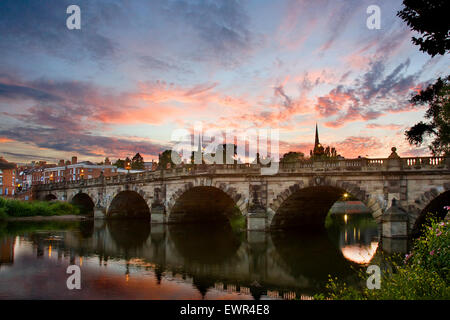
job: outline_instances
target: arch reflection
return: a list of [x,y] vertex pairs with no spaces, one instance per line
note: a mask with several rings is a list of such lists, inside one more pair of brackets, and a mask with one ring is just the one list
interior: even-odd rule
[[326,226],[330,237],[335,244],[339,249],[345,259],[354,263],[362,265],[369,264],[377,252],[379,244],[379,227],[370,214],[355,214],[336,214],[328,216]]

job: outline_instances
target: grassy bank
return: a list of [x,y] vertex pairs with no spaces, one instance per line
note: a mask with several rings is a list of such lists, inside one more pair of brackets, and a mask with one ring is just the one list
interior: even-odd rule
[[28,201],[12,200],[8,199],[0,198],[0,219],[6,219],[12,217],[22,217],[45,216],[75,215],[78,215],[80,212],[79,208],[69,203],[65,202],[58,202]]
[[334,300],[345,299],[355,300],[368,299],[387,300],[450,299],[450,222],[431,221],[424,231],[424,235],[415,241],[411,252],[404,257],[400,257],[394,258],[389,261],[389,267],[382,268],[381,284],[380,289],[368,289],[366,285],[366,280],[368,276],[365,272],[365,270],[360,273],[361,282],[359,288],[350,287],[336,279],[330,279],[327,288],[329,293],[315,297],[321,299],[325,298]]

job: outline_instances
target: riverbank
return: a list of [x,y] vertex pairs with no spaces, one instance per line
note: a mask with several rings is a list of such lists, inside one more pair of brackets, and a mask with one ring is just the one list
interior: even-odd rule
[[22,217],[9,217],[5,219],[8,221],[66,221],[81,220],[85,220],[89,219],[89,218],[85,216],[75,215],[56,215],[54,216],[42,216]]
[[327,285],[328,295],[317,295],[316,299],[347,300],[415,300],[421,299],[450,300],[450,222],[431,220],[420,238],[415,241],[412,251],[404,257],[395,257],[378,266],[381,270],[381,277],[379,281],[379,288],[369,289],[367,283],[367,274],[364,270],[360,272],[361,286],[357,288],[349,286],[337,278],[331,279]]
[[47,220],[64,219],[62,220],[71,219],[81,219],[84,217],[80,215],[80,209],[70,203],[57,201],[48,202],[40,201],[27,201],[15,200],[0,198],[0,220],[22,219],[23,220]]

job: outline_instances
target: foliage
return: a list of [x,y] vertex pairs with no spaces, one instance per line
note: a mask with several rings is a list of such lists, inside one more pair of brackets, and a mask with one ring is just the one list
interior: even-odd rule
[[284,163],[297,162],[303,159],[304,159],[304,154],[301,152],[296,152],[290,151],[292,152],[285,153],[281,159],[280,160],[281,163]]
[[412,42],[416,45],[420,46],[420,50],[427,53],[433,57],[438,54],[443,55],[450,49],[450,40],[449,35],[450,25],[450,21],[448,18],[448,12],[450,12],[450,2],[447,0],[404,0],[403,2],[404,8],[400,11],[397,12],[397,16],[403,19],[411,29],[421,34],[421,37],[412,37]]
[[131,160],[131,169],[136,170],[143,170],[145,169],[144,160],[142,156],[138,153],[136,153],[136,154]]
[[229,220],[230,221],[230,225],[232,229],[232,230],[237,231],[245,230],[246,228],[246,217],[241,214],[238,208],[235,208],[234,213]]
[[161,154],[159,154],[159,161],[158,165],[159,169],[167,169],[169,165],[172,167],[176,164],[172,161],[172,151],[170,150],[166,150]]
[[444,154],[446,155],[450,154],[450,76],[443,79],[439,78],[435,83],[429,86],[413,97],[410,102],[415,105],[430,105],[424,117],[431,120],[429,122],[425,123],[421,121],[409,129],[405,134],[410,144],[421,145],[424,140],[424,136],[434,136],[435,138],[430,145],[430,149],[434,155]]
[[124,170],[125,166],[125,160],[119,159],[113,164],[113,165],[117,167],[118,168],[123,168]]
[[449,276],[450,264],[450,222],[438,222],[434,220],[426,230],[423,236],[415,242],[411,253],[406,255],[404,260],[400,263],[393,260],[390,261],[391,267],[383,271],[381,282],[381,288],[370,290],[364,286],[367,275],[361,270],[359,274],[361,281],[361,287],[349,287],[345,283],[339,282],[337,278],[330,278],[327,288],[329,291],[329,296],[321,295],[317,296],[318,299],[349,299],[353,300],[368,299],[450,299],[450,280]]
[[79,214],[79,209],[75,206],[69,203],[65,202],[52,202],[34,201],[28,202],[16,200],[12,200],[0,198],[0,216],[7,217],[19,217],[42,216],[67,215],[75,215]]
[[6,213],[6,209],[4,207],[0,207],[0,221],[3,220],[4,220],[9,216]]

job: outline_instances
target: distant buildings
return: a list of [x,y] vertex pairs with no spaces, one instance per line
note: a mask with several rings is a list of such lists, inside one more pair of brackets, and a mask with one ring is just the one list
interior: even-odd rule
[[14,196],[15,192],[16,181],[17,173],[17,166],[15,163],[11,163],[6,160],[2,157],[0,157],[0,195],[5,196]]
[[35,182],[32,184],[71,181],[76,181],[86,179],[98,178],[101,175],[108,177],[109,176],[118,175],[118,168],[112,165],[107,158],[103,164],[95,164],[89,161],[78,162],[76,157],[72,157],[72,161],[68,161],[60,160],[57,166],[49,167],[40,170],[40,175],[39,177],[40,181]]
[[28,200],[32,198],[31,189],[33,185],[62,182],[67,181],[77,181],[87,179],[97,178],[102,175],[108,177],[123,174],[141,172],[145,170],[154,171],[157,167],[157,162],[143,162],[143,158],[141,157],[142,166],[144,170],[118,168],[107,158],[101,163],[97,164],[89,161],[78,162],[77,156],[73,156],[70,160],[61,160],[56,164],[50,164],[45,161],[33,161],[29,164],[17,166],[17,164],[9,162],[0,156],[0,196],[13,197]]
[[314,146],[313,150],[310,150],[310,155],[311,159],[317,159],[338,158],[344,158],[337,154],[337,150],[333,147],[331,149],[328,145],[326,148],[322,145],[320,143],[319,138],[318,127],[316,123],[315,140]]

